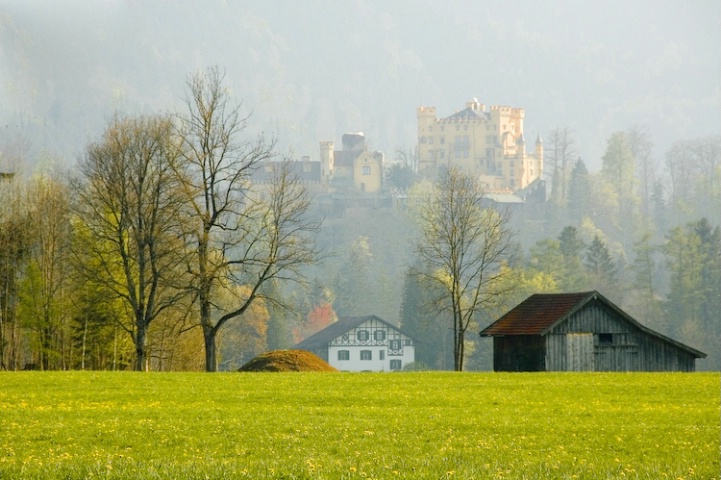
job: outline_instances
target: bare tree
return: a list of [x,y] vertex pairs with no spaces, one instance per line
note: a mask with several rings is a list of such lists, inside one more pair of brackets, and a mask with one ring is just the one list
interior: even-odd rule
[[547,142],[546,153],[544,157],[545,162],[551,167],[551,200],[556,205],[565,205],[567,200],[567,193],[566,191],[572,162],[576,158],[575,141],[573,137],[573,130],[569,127],[557,128],[551,131]]
[[136,351],[135,370],[147,369],[147,334],[150,324],[164,311],[174,306],[180,295],[178,272],[179,256],[183,251],[178,227],[179,211],[179,190],[172,167],[179,152],[179,145],[175,139],[172,120],[168,117],[152,116],[148,117],[114,119],[106,130],[101,141],[89,145],[80,163],[80,170],[84,181],[73,182],[78,220],[87,240],[75,253],[75,266],[82,276],[102,284],[117,297],[123,299],[130,312],[133,324],[124,326],[133,339]]
[[26,203],[30,209],[29,227],[33,233],[31,247],[29,251],[29,262],[20,304],[27,316],[23,323],[36,332],[38,339],[37,363],[43,370],[66,367],[69,360],[66,350],[61,343],[66,340],[65,329],[68,323],[67,292],[69,273],[69,251],[71,235],[69,205],[70,196],[66,184],[50,176],[38,176],[31,180],[28,186]]
[[22,187],[13,174],[7,174],[0,178],[0,369],[7,370],[15,370],[19,367],[18,363],[19,349],[19,327],[16,316],[18,303],[19,289],[19,279],[27,263],[31,233],[28,227],[29,214],[26,207],[21,200]]
[[[199,320],[205,340],[206,371],[217,370],[216,339],[220,330],[231,320],[242,316],[256,300],[279,301],[265,296],[261,287],[272,280],[298,278],[300,267],[314,262],[316,253],[311,236],[318,227],[318,223],[307,218],[309,198],[298,178],[291,174],[290,164],[269,161],[275,157],[275,143],[260,136],[253,141],[243,141],[240,137],[247,128],[249,117],[240,117],[239,106],[232,107],[220,73],[216,67],[193,76],[189,81],[188,116],[181,117],[185,151],[184,160],[178,171],[183,181],[183,192],[187,206],[183,222],[192,257],[187,269],[192,276],[191,289],[199,310]],[[268,191],[261,195],[251,189],[250,176],[263,164],[275,168]],[[248,292],[222,304],[218,299],[227,297],[229,290]]]
[[512,288],[513,282],[503,282],[510,271],[501,267],[511,256],[514,250],[513,235],[508,226],[508,218],[494,209],[482,205],[483,196],[476,180],[456,168],[452,168],[441,175],[430,198],[421,209],[420,216],[422,236],[417,246],[417,250],[424,264],[424,271],[418,273],[440,293],[432,299],[433,306],[439,311],[444,310],[449,312],[453,322],[452,329],[454,337],[454,368],[458,371],[463,370],[465,341],[465,333],[472,324],[476,315],[494,308],[500,295]]

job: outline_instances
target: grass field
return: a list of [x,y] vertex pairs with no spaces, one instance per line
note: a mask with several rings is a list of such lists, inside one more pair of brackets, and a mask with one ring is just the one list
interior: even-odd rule
[[718,479],[720,444],[720,374],[551,374],[427,373],[379,374],[314,373],[254,374],[26,372],[0,374],[0,479],[149,478],[245,478],[338,479],[401,478],[412,479],[569,478]]

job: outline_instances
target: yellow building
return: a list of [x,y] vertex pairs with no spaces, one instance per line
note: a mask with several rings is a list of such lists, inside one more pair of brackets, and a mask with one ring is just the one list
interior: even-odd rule
[[335,150],[333,142],[320,142],[321,180],[333,191],[353,191],[363,193],[377,193],[382,189],[383,167],[384,156],[382,152],[368,150],[363,133],[349,133],[342,136],[342,150]]
[[433,178],[442,167],[457,166],[478,177],[482,185],[489,191],[505,190],[516,191],[524,188],[542,175],[543,161],[543,146],[540,135],[536,137],[534,153],[527,153],[523,130],[524,109],[504,106],[491,106],[489,110],[475,99],[466,104],[465,109],[445,118],[438,118],[435,107],[426,107],[422,106],[417,108],[418,129],[418,170],[421,175]]

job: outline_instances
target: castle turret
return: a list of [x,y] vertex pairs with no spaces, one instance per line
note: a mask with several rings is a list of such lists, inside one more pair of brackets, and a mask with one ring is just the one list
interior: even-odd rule
[[543,143],[540,134],[538,132],[535,144],[535,155],[537,162],[539,174],[543,171],[543,162],[544,150]]

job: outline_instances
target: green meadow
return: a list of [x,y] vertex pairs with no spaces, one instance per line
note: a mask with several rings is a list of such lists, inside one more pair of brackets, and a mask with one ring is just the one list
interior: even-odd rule
[[0,373],[0,479],[165,478],[404,479],[603,479],[607,478],[676,479],[719,479],[721,378],[718,373],[672,374],[567,374],[421,373],[376,374],[322,373],[247,373],[241,374],[66,372]]

